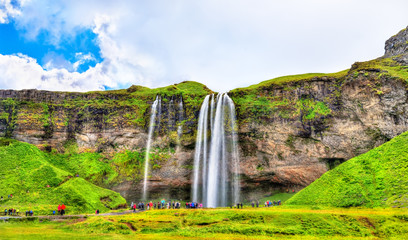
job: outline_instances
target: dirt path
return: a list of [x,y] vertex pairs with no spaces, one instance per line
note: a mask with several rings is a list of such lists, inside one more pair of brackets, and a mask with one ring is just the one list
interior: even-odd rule
[[142,211],[138,211],[134,212],[131,210],[127,210],[123,212],[115,212],[96,214],[88,214],[70,215],[66,215],[60,216],[62,215],[51,215],[31,216],[6,216],[0,217],[0,221],[1,220],[5,221],[11,218],[16,218],[20,219],[27,218],[49,219],[52,220],[63,219],[80,218],[84,218],[90,216],[106,216],[121,215],[125,215],[135,213],[144,212]]

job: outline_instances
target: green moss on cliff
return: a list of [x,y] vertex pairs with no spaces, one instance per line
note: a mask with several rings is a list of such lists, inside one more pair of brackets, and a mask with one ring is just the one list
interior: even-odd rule
[[331,111],[325,103],[320,101],[316,101],[312,99],[302,99],[298,101],[297,100],[296,107],[298,111],[297,114],[301,114],[303,120],[311,120],[315,119],[320,116],[325,116],[330,115]]
[[[112,187],[119,183],[126,181],[138,181],[143,180],[145,160],[145,149],[136,149],[130,150],[126,149],[108,153],[90,152],[79,152],[75,143],[70,143],[65,145],[65,153],[61,154],[54,151],[48,154],[46,160],[53,165],[59,168],[79,176],[99,186],[106,187]],[[163,164],[169,159],[171,150],[167,149],[152,148],[150,154],[149,160],[153,170],[160,169]]]
[[364,154],[347,161],[330,171],[326,173],[314,182],[287,201],[287,204],[298,205],[324,205],[340,207],[360,206],[373,207],[408,207],[408,183],[406,176],[408,173],[408,131],[386,143]]
[[297,118],[301,117],[302,121],[312,120],[331,114],[331,110],[328,105],[330,103],[310,98],[291,98],[287,98],[280,96],[272,96],[257,94],[235,95],[237,94],[232,93],[232,97],[236,105],[238,115],[241,122],[246,122],[253,121],[258,122],[264,119],[272,118],[275,116],[282,118]]
[[0,124],[6,125],[5,126],[4,135],[2,136],[7,137],[11,137],[14,130],[16,126],[17,115],[17,111],[16,110],[17,104],[15,100],[8,98],[9,99],[0,100]]
[[[240,88],[232,90],[229,94],[236,104],[237,108],[238,117],[241,122],[248,122],[252,121],[259,122],[277,117],[282,118],[300,119],[303,121],[312,121],[321,117],[328,116],[332,112],[329,105],[335,102],[340,96],[340,85],[336,82],[340,79],[344,79],[347,74],[348,69],[340,72],[330,74],[314,73],[286,76],[265,81],[255,85],[250,86],[246,88]],[[312,92],[313,85],[310,81],[330,81],[332,86],[331,94],[320,99],[305,93]],[[299,94],[299,89],[306,94],[307,95]]]

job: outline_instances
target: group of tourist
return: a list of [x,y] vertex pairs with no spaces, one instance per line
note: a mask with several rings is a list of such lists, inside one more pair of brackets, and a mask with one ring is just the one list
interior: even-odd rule
[[[243,206],[242,201],[241,203],[237,203],[236,206],[239,210],[240,207],[242,210]],[[232,208],[232,204],[230,207]]]
[[268,207],[281,205],[281,200],[275,201],[271,202],[273,201],[267,200],[265,203],[265,207]]
[[251,203],[251,206],[254,208],[256,204],[257,209],[259,206],[259,201],[254,202],[253,200]]
[[[130,207],[135,213],[136,209],[140,210],[163,209],[180,209],[181,207],[181,203],[177,201],[165,201],[163,198],[162,200],[156,203],[151,201],[147,203],[142,202],[134,203],[132,202]],[[193,208],[200,208],[204,207],[202,203],[192,202],[186,202],[184,207],[188,209]]]
[[[162,200],[156,203],[151,201],[147,203],[142,202],[134,203],[132,202],[130,207],[135,213],[136,211],[137,210],[141,210],[162,209],[178,209],[182,208],[180,202],[172,201],[170,201],[166,202],[163,198]],[[187,202],[186,201],[185,206],[186,209],[190,209],[203,208],[203,204],[202,203],[192,202]],[[265,203],[265,207],[268,207],[281,205],[281,200],[276,201],[272,201],[268,200]],[[244,207],[242,206],[244,206],[242,202],[241,202],[234,205],[230,205],[231,208],[235,207],[239,209]],[[259,205],[259,201],[253,201],[252,200],[251,205],[254,209],[255,205],[258,209]]]
[[186,202],[186,208],[203,208],[203,204],[202,203],[192,202]]
[[[135,213],[137,208],[139,210],[164,209],[181,209],[181,203],[177,201],[166,201],[163,199],[157,203],[151,201],[147,203],[141,202],[136,203],[138,204],[132,202],[130,207]],[[185,209],[192,209],[203,208],[203,204],[195,202],[185,202]],[[281,205],[281,200],[273,201],[267,200],[265,203],[265,207],[268,207]],[[4,215],[18,215],[20,210],[11,208],[6,210],[5,208]],[[63,203],[58,206],[58,215],[64,216],[66,207]],[[252,201],[251,204],[252,207],[259,207],[259,201]],[[33,211],[31,210],[26,210],[26,216],[33,216]],[[236,204],[236,208],[243,208],[242,202]],[[57,211],[53,210],[53,215],[55,215]],[[99,209],[94,213],[99,214]],[[9,195],[9,198],[12,198],[12,195]],[[231,209],[234,205],[230,205]]]
[[[10,209],[5,209],[4,211],[4,215],[7,216],[7,215],[14,216],[18,216],[20,214],[20,210],[18,209],[12,208],[8,208]],[[25,215],[28,216],[33,216],[33,211],[31,210],[27,210],[26,212],[25,210]]]
[[20,210],[11,208],[9,209],[5,209],[4,214],[5,215],[19,215],[19,211]]
[[[9,208],[11,209],[5,209],[4,214],[4,215],[8,215],[15,216],[19,215],[20,211],[19,209]],[[66,206],[63,204],[58,206],[58,214],[62,215],[66,214],[65,213]],[[25,210],[25,215],[28,216],[33,216],[33,213],[35,213],[31,210],[27,210],[26,212]],[[53,215],[57,214],[56,213],[55,209],[53,212]]]

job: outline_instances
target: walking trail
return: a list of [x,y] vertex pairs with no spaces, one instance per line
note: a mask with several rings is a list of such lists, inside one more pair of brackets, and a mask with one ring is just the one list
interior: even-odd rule
[[50,220],[67,219],[76,218],[84,218],[90,216],[102,216],[125,215],[135,213],[144,212],[142,211],[138,211],[134,212],[131,210],[127,210],[123,212],[115,212],[96,214],[89,214],[69,215],[62,215],[64,216],[58,215],[51,215],[31,216],[4,216],[0,217],[0,221],[1,220],[5,221],[11,218],[16,218],[20,219],[27,218],[49,219]]

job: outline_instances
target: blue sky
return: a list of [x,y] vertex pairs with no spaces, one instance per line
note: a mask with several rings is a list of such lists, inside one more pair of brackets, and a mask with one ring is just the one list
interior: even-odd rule
[[199,0],[195,1],[179,0],[132,1],[84,0],[80,1],[60,0],[0,0],[0,89],[21,89],[32,88],[65,91],[82,91],[126,88],[133,84],[151,87],[158,87],[189,80],[201,82],[216,91],[225,91],[258,83],[264,80],[284,75],[312,72],[335,72],[349,68],[356,61],[366,61],[383,55],[384,41],[408,25],[408,2],[401,0],[378,1],[374,0],[331,0],[252,1],[242,0]]
[[[81,73],[89,69],[89,67],[95,67],[96,63],[100,63],[102,59],[100,55],[100,50],[97,44],[97,35],[90,29],[85,28],[78,31],[73,35],[69,35],[64,38],[63,44],[56,45],[49,41],[49,32],[45,30],[40,32],[35,38],[31,39],[24,37],[26,31],[24,29],[20,30],[12,21],[7,24],[0,24],[0,34],[7,37],[0,38],[0,54],[7,55],[11,55],[20,53],[36,59],[44,68],[51,62],[53,64],[48,68],[66,68],[70,71],[76,71]],[[72,68],[72,65],[80,60],[84,55],[90,55],[91,59],[84,61],[76,68]]]

